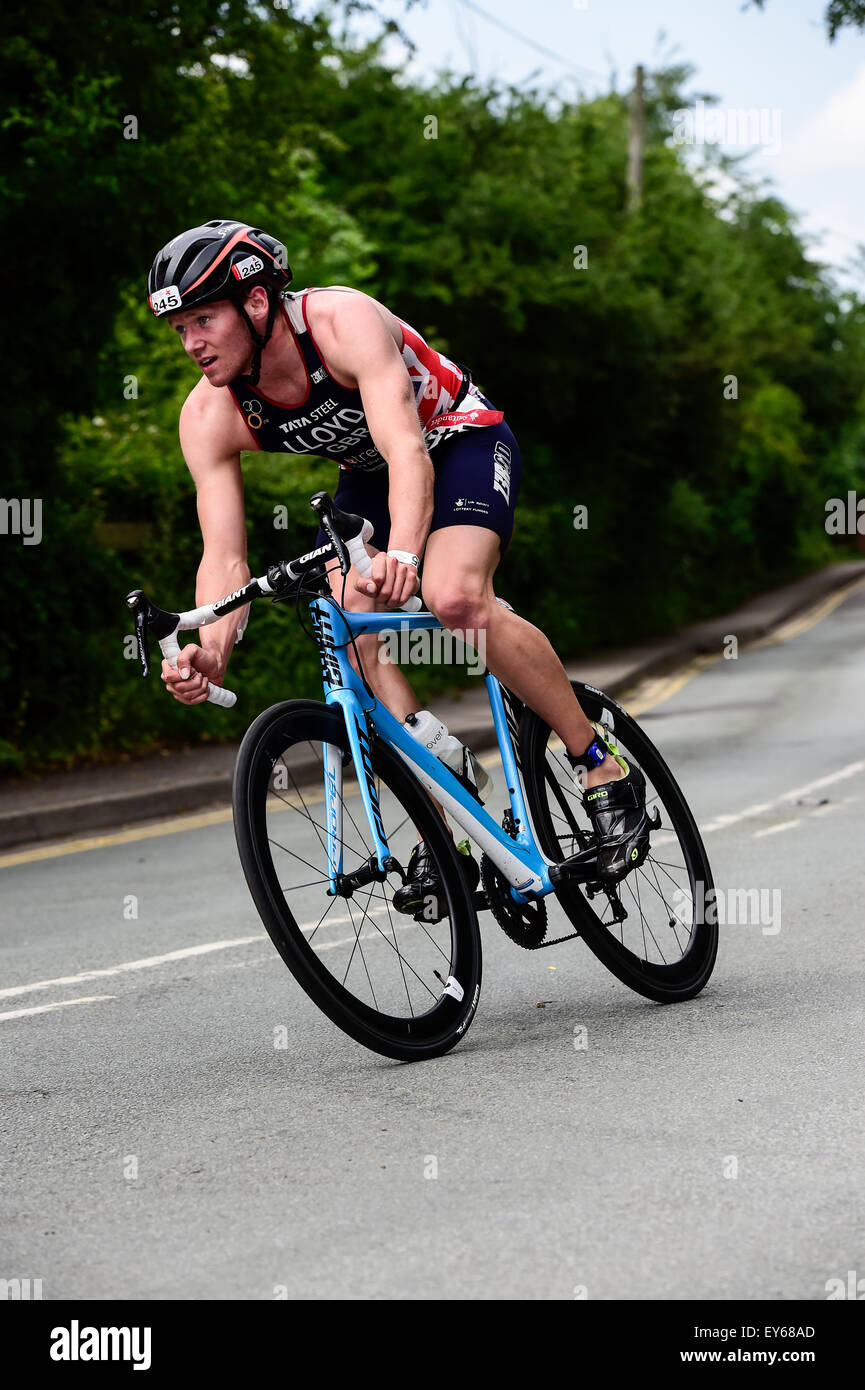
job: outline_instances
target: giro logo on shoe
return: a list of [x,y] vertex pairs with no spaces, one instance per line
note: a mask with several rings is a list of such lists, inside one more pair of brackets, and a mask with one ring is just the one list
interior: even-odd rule
[[631,853],[631,859],[632,861],[636,860],[639,856],[639,849],[634,848]]

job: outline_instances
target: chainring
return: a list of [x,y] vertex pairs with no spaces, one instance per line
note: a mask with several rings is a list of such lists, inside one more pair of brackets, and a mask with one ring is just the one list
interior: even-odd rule
[[509,938],[525,949],[536,949],[543,944],[547,928],[547,914],[545,901],[541,898],[532,902],[518,903],[511,895],[509,882],[485,852],[481,858],[481,878],[489,907],[495,919]]

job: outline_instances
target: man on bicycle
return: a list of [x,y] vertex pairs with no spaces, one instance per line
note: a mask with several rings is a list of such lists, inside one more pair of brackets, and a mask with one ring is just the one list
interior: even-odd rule
[[[423,601],[447,630],[484,634],[487,668],[554,729],[565,745],[598,838],[600,874],[613,880],[646,854],[648,839],[644,779],[640,770],[617,759],[587,721],[555,650],[542,632],[496,600],[492,579],[510,541],[521,474],[520,447],[500,412],[480,393],[467,369],[432,349],[412,327],[366,293],[343,286],[287,291],[292,278],[283,244],[256,227],[218,219],[178,235],[159,252],[150,271],[148,300],[155,315],[165,316],[202,375],[182,406],[180,444],[195,485],[204,552],[197,576],[196,605],[209,602],[249,582],[240,457],[242,450],[322,456],[341,465],[335,504],[374,523],[372,578],[363,580],[352,567],[346,587],[346,606],[355,611],[396,608],[417,592],[423,557]],[[164,661],[162,678],[176,699],[191,705],[206,700],[208,680],[221,685],[243,617],[242,609],[201,630],[199,644],[185,645],[176,669]],[[364,673],[375,694],[401,721],[421,707],[399,666],[378,662],[377,637],[371,634],[358,640]],[[418,894],[436,891],[422,841],[409,864],[409,882]]]

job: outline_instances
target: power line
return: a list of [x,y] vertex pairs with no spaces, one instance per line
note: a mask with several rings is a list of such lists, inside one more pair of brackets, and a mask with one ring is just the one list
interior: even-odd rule
[[472,0],[459,0],[460,4],[475,12],[496,26],[545,56],[558,62],[571,69],[576,75],[590,78],[605,84],[608,78],[591,70],[575,65],[565,58],[535,41],[497,18]]

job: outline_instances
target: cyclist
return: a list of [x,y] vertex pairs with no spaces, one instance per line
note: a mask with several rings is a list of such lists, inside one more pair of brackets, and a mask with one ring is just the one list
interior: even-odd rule
[[[447,629],[483,636],[486,666],[562,738],[598,837],[600,874],[614,880],[646,856],[648,841],[644,778],[595,733],[577,701],[561,662],[543,633],[495,599],[492,579],[510,541],[521,474],[520,449],[501,412],[479,391],[467,369],[430,347],[418,332],[374,298],[347,286],[315,287],[293,292],[284,245],[260,229],[232,220],[215,220],[176,235],[157,255],[150,272],[147,299],[154,314],[165,317],[202,374],[180,411],[180,444],[196,488],[204,554],[197,574],[196,604],[208,602],[249,582],[240,457],[242,450],[322,456],[340,463],[336,505],[374,523],[372,578],[363,580],[352,567],[346,587],[346,605],[353,610],[396,608],[417,592],[423,556],[423,601]],[[205,701],[208,681],[223,684],[231,650],[243,631],[248,610],[240,610],[201,630],[199,643],[184,646],[176,668],[163,661],[162,678],[172,695],[187,705]],[[377,697],[401,720],[421,707],[399,666],[378,662],[377,637],[358,639],[365,675]],[[422,841],[413,853],[398,905],[407,910],[439,887]],[[471,858],[465,866],[473,888],[477,882],[477,866]]]

